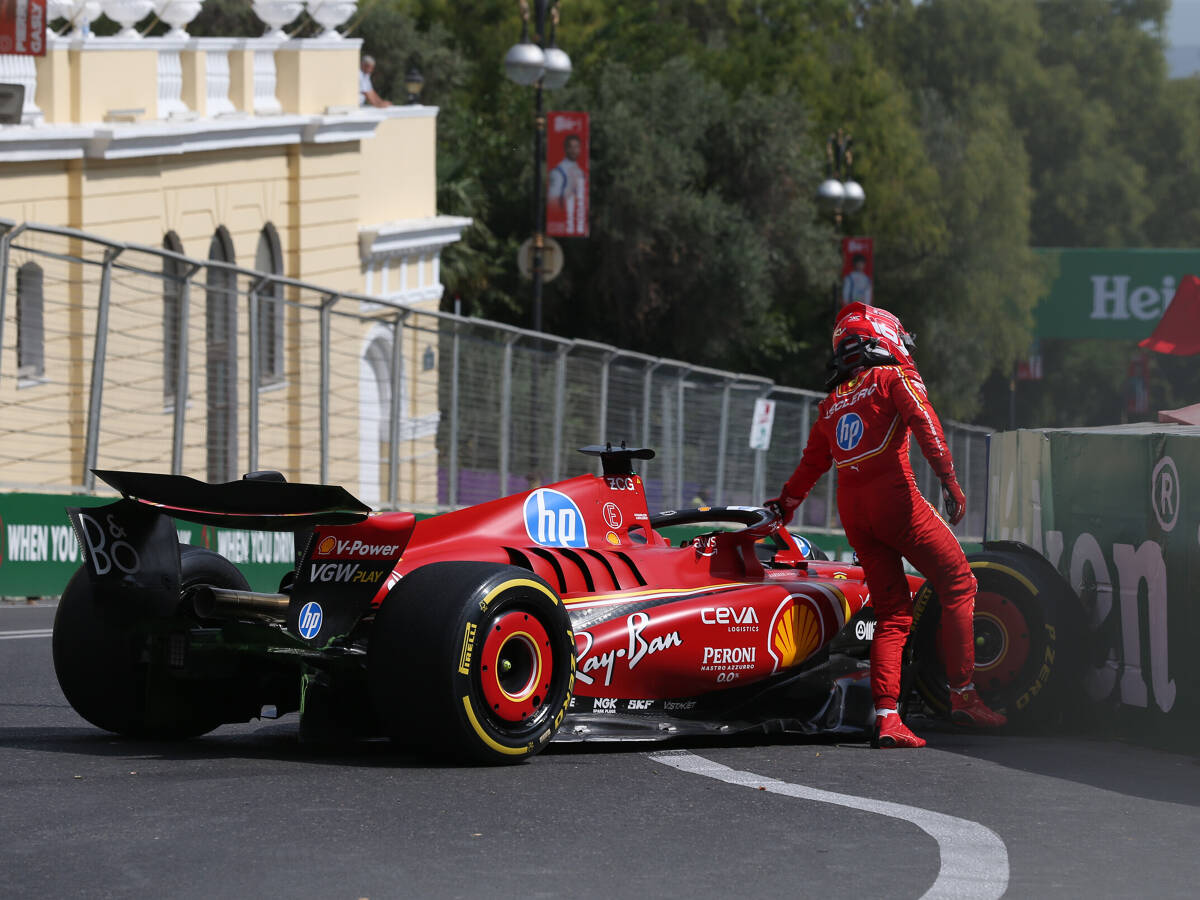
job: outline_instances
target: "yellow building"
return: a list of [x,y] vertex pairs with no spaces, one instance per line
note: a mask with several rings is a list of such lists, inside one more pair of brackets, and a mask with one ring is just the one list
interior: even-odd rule
[[[253,468],[280,468],[291,478],[340,482],[372,504],[436,502],[437,324],[418,313],[439,306],[439,254],[471,221],[436,213],[436,108],[419,104],[376,108],[359,105],[360,42],[329,32],[320,38],[192,38],[179,31],[162,38],[51,36],[44,58],[0,56],[0,80],[26,86],[22,124],[0,126],[0,217],[13,222],[5,242],[5,299],[0,348],[0,487],[61,490],[92,486],[88,467],[176,471],[212,481],[232,479]],[[30,226],[26,223],[74,229],[112,244]],[[104,366],[96,377],[95,356],[102,347]]]

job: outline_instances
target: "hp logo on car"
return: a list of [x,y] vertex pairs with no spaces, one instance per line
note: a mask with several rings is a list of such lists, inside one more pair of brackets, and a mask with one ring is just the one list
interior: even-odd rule
[[315,601],[306,604],[300,611],[298,625],[299,634],[306,639],[311,639],[317,635],[320,630],[323,618],[323,612],[321,606]]
[[845,451],[853,450],[862,438],[864,430],[863,421],[857,413],[845,413],[838,421],[836,428],[836,438],[839,448]]
[[570,497],[554,489],[539,489],[529,495],[524,504],[524,523],[530,539],[537,545],[555,547],[587,547],[587,540],[583,516],[578,507]]

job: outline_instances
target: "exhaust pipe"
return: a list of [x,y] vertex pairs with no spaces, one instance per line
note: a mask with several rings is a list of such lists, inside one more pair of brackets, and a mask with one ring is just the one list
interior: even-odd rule
[[199,618],[250,617],[275,622],[286,621],[290,603],[289,595],[274,593],[260,593],[227,589],[201,584],[192,589],[192,606]]

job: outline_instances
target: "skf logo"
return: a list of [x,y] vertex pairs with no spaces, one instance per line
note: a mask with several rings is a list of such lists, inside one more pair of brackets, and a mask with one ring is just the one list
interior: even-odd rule
[[838,447],[844,451],[852,450],[858,445],[863,435],[864,430],[863,421],[857,413],[847,413],[838,420],[836,428],[836,440]]
[[654,700],[629,700],[627,706],[629,710],[648,710],[652,707]]
[[323,617],[323,612],[320,604],[314,601],[308,603],[301,609],[298,621],[298,632],[304,639],[312,639],[319,633]]
[[535,543],[542,546],[559,547],[587,547],[587,541],[583,515],[572,499],[561,492],[551,489],[539,489],[529,495],[524,504],[524,522],[528,536]]

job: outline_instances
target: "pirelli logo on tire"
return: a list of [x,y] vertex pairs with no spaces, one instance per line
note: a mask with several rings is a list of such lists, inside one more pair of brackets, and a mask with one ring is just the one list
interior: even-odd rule
[[464,638],[460,655],[460,660],[458,672],[463,675],[469,675],[475,637],[477,632],[477,624],[468,622],[465,627]]

